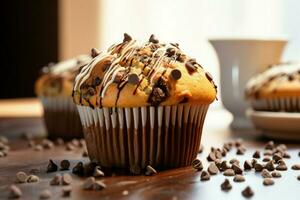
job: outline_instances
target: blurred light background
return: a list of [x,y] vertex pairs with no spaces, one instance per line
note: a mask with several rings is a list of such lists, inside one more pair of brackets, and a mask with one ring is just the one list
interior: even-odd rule
[[299,60],[300,56],[300,16],[300,1],[296,0],[172,0],[50,0],[37,1],[29,0],[25,2],[13,1],[5,4],[1,19],[4,25],[5,37],[2,37],[3,51],[2,59],[4,63],[2,68],[9,78],[14,77],[14,81],[1,80],[1,84],[4,89],[0,96],[2,98],[33,96],[33,84],[38,74],[38,69],[50,62],[55,62],[73,57],[79,54],[88,53],[92,47],[103,49],[114,43],[122,40],[124,31],[128,33],[133,37],[145,41],[153,32],[161,41],[178,42],[184,51],[198,60],[215,78],[219,83],[219,64],[215,53],[212,47],[208,42],[209,38],[279,38],[283,37],[289,39],[289,43],[283,55],[282,61]]

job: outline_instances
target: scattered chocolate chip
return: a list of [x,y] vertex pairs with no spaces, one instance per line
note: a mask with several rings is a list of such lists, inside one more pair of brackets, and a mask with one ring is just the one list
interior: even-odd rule
[[257,172],[261,172],[263,169],[264,168],[262,164],[258,163],[257,162],[254,166],[255,171]]
[[290,159],[291,157],[289,153],[285,152],[284,151],[283,158]]
[[300,170],[300,164],[296,164],[292,165],[291,169],[296,170]]
[[225,157],[227,155],[227,151],[224,147],[221,152],[222,157]]
[[263,185],[267,186],[274,185],[274,181],[270,178],[264,178],[263,183]]
[[80,176],[84,176],[84,170],[83,163],[81,162],[79,162],[73,167],[72,172],[72,173],[77,175]]
[[196,71],[197,69],[194,64],[193,64],[189,61],[187,62],[186,62],[185,66],[189,73],[192,73]]
[[200,179],[201,181],[205,181],[210,180],[210,175],[207,171],[203,170],[201,174]]
[[171,74],[171,77],[175,80],[179,80],[181,77],[181,71],[177,69],[173,69],[170,74]]
[[82,152],[82,157],[88,157],[88,153],[86,149]]
[[222,157],[222,153],[220,149],[216,149],[218,150],[215,150],[215,155],[216,159],[221,159]]
[[273,150],[275,146],[274,142],[273,141],[269,141],[265,146],[265,149],[268,150]]
[[259,159],[260,157],[260,152],[258,150],[254,152],[253,157],[254,158],[255,158]]
[[55,142],[58,146],[60,146],[64,144],[64,140],[61,138],[57,138]]
[[238,165],[240,164],[239,160],[235,159],[237,158],[232,158],[229,162],[230,164],[234,164],[234,163]]
[[62,180],[62,184],[65,185],[70,185],[72,181],[72,178],[70,174],[65,173],[65,174],[62,175],[62,179],[60,180]]
[[47,139],[44,139],[41,144],[42,144],[43,148],[46,149],[52,149],[54,147],[54,143],[51,141]]
[[123,44],[124,43],[132,40],[132,38],[129,34],[125,33],[124,34]]
[[128,75],[128,83],[129,83],[133,85],[137,85],[139,82],[139,76],[137,74],[133,73],[132,73]]
[[9,197],[12,198],[16,199],[21,197],[22,196],[22,192],[19,187],[18,187],[15,185],[11,185],[9,188],[10,192]]
[[104,176],[104,172],[102,171],[101,170],[99,166],[96,166],[94,170],[93,177],[103,177]]
[[213,153],[212,150],[207,157],[207,160],[211,162],[211,161],[215,161],[216,160],[216,156],[214,151]]
[[93,190],[94,185],[95,181],[95,178],[94,177],[91,177],[87,178],[84,182],[82,186],[84,190]]
[[136,165],[132,165],[130,168],[130,172],[134,175],[140,175],[141,174],[141,170],[140,166]]
[[244,182],[245,180],[244,176],[239,174],[235,175],[235,176],[233,180],[235,182]]
[[257,160],[253,158],[251,161],[252,166],[254,169],[254,167],[257,162]]
[[282,160],[277,161],[279,162],[276,168],[274,169],[281,171],[286,171],[287,169],[287,167],[284,161]]
[[269,157],[264,157],[262,161],[264,162],[268,162],[272,159]]
[[273,156],[273,160],[277,163],[278,161],[282,159],[282,157],[279,153],[275,153]]
[[89,163],[85,163],[83,166],[84,172],[84,176],[93,176],[94,171],[95,171],[96,166],[97,168],[97,163],[93,162],[87,162]]
[[183,54],[178,54],[176,60],[180,62],[184,62],[186,58],[187,57]]
[[228,179],[224,179],[226,180],[221,184],[221,189],[225,191],[228,191],[232,189],[232,185],[230,183]]
[[154,44],[159,43],[159,41],[154,34],[152,34],[149,39],[149,42],[156,43]]
[[66,145],[66,150],[68,151],[72,151],[76,148],[75,147],[72,143],[68,142]]
[[69,170],[70,164],[71,163],[67,160],[62,160],[60,163],[60,170]]
[[240,146],[237,148],[237,150],[236,154],[239,155],[244,155],[246,151],[246,149],[244,147]]
[[62,189],[62,197],[70,197],[71,195],[72,187],[70,186],[64,186]]
[[272,178],[272,176],[267,169],[263,169],[261,173],[261,176],[264,178]]
[[35,175],[29,175],[27,179],[28,184],[29,183],[38,182],[39,181],[39,177]]
[[230,168],[230,165],[226,162],[228,161],[222,161],[219,167],[219,170],[223,172],[224,171]]
[[223,175],[226,176],[234,176],[235,174],[234,170],[232,169],[228,169],[224,171]]
[[17,173],[16,176],[16,182],[19,183],[25,183],[26,182],[28,177],[26,173],[21,171]]
[[202,160],[196,159],[192,161],[192,167],[198,171],[199,171],[203,170],[203,166],[201,161]]
[[95,181],[93,185],[93,190],[101,190],[106,188],[106,184],[105,184],[101,181]]
[[35,145],[34,148],[35,151],[42,151],[43,150],[43,146],[39,144],[37,145]]
[[157,174],[157,172],[154,168],[149,165],[146,167],[145,175],[150,176],[156,174]]
[[273,171],[271,174],[273,178],[280,178],[281,177],[281,173],[278,171]]
[[272,160],[268,162],[267,162],[265,166],[266,169],[270,171],[274,171],[275,170],[274,161]]
[[93,58],[97,57],[100,53],[100,51],[98,49],[94,48],[92,48],[91,51],[91,57]]
[[298,175],[297,178],[300,182],[300,175]]
[[253,166],[252,165],[250,161],[246,160],[244,163],[244,170],[251,170]]
[[46,189],[42,191],[40,195],[40,199],[47,199],[51,198],[52,195],[50,191]]
[[208,168],[208,172],[211,174],[209,175],[214,175],[218,173],[219,170],[218,169],[215,163],[212,162],[212,164],[211,162]]
[[253,190],[248,186],[242,191],[242,195],[246,198],[251,198],[254,194]]
[[49,163],[47,167],[47,173],[53,172],[57,171],[58,167],[53,161],[51,158],[49,161]]
[[62,178],[60,174],[57,174],[51,179],[50,184],[51,185],[60,185],[61,184],[61,180]]
[[243,171],[239,165],[235,163],[233,163],[231,167],[234,171],[236,175],[237,174],[242,174],[243,172]]

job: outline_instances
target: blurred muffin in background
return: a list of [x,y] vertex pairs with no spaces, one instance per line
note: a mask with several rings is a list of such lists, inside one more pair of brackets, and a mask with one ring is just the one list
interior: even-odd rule
[[35,90],[36,94],[40,99],[42,103],[44,110],[44,119],[48,134],[48,138],[55,138],[60,137],[65,139],[78,138],[83,137],[82,129],[78,112],[75,106],[71,97],[72,95],[72,90],[75,77],[79,72],[81,68],[85,65],[90,61],[91,57],[86,55],[82,55],[75,58],[57,63],[58,64],[51,64],[41,69],[42,73],[38,79],[35,84]]
[[97,162],[104,167],[112,167],[129,168],[133,174],[138,174],[148,165],[160,169],[165,169],[190,165],[192,160],[196,158],[201,138],[203,123],[209,106],[216,98],[216,87],[210,74],[203,69],[201,65],[184,53],[176,43],[162,43],[153,35],[145,42],[139,42],[131,38],[128,34],[124,34],[123,42],[112,46],[107,50],[95,55],[92,61],[82,69],[75,79],[73,98],[77,105],[83,126],[84,134],[90,159]]
[[300,63],[286,63],[273,66],[264,72],[250,79],[246,87],[245,95],[254,110],[263,111],[273,111],[296,112],[300,112]]

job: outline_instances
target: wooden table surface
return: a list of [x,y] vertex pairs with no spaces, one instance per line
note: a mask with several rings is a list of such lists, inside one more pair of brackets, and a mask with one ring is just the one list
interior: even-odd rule
[[[86,191],[81,188],[84,178],[80,178],[72,174],[73,179],[72,186],[72,193],[70,199],[153,199],[157,200],[168,199],[243,199],[241,192],[247,185],[251,186],[255,193],[252,199],[300,199],[300,181],[297,180],[297,176],[300,175],[300,171],[290,170],[282,172],[282,178],[275,179],[275,185],[266,187],[262,183],[262,178],[260,174],[253,171],[245,172],[246,181],[242,183],[236,183],[232,181],[232,177],[227,177],[231,182],[233,188],[228,192],[221,191],[220,184],[227,178],[220,173],[216,176],[212,176],[210,181],[204,182],[200,182],[200,172],[196,172],[190,167],[184,168],[174,169],[161,172],[153,176],[134,176],[113,174],[100,179],[107,185],[107,188],[100,191]],[[41,171],[36,174],[40,177],[39,183],[17,184],[23,192],[23,199],[38,199],[42,190],[49,189],[52,193],[52,199],[60,199],[62,194],[62,186],[49,186],[49,182],[56,173],[46,173],[46,169],[49,159],[53,159],[56,163],[63,159],[70,159],[72,168],[78,161],[88,162],[88,159],[82,157],[82,149],[78,148],[73,151],[67,151],[64,146],[59,146],[49,150],[39,151],[35,151],[27,146],[27,142],[21,138],[21,134],[25,132],[31,132],[37,137],[45,137],[45,130],[43,126],[42,115],[42,109],[37,99],[23,99],[19,100],[0,100],[0,134],[8,137],[10,141],[10,145],[11,149],[7,157],[0,158],[0,199],[7,199],[9,193],[8,186],[14,183],[15,179],[15,174],[19,171],[23,171],[27,173],[32,169],[38,169]],[[255,149],[262,149],[267,140],[255,131],[233,132],[228,128],[230,122],[232,118],[228,112],[221,108],[211,108],[208,113],[203,131],[202,142],[205,151],[197,156],[204,162],[204,168],[208,166],[206,156],[209,151],[211,146],[217,147],[221,147],[224,142],[240,137],[244,139],[247,150],[245,155],[239,157],[233,150],[226,156],[226,160],[236,157],[242,162],[246,159],[251,159]],[[287,144],[292,158],[285,161],[290,169],[291,164],[300,163],[300,158],[297,153],[300,149],[300,144],[294,143]],[[64,171],[64,173],[67,173],[71,171]]]

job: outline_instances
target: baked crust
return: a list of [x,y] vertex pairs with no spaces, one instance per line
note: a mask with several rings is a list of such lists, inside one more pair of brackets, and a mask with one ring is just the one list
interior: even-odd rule
[[86,65],[91,58],[91,57],[86,55],[82,55],[75,58],[57,63],[58,64],[51,64],[47,66],[42,69],[42,74],[37,80],[35,84],[35,92],[37,96],[43,96],[50,97],[61,96],[70,97],[72,93],[73,85],[76,76],[79,72],[82,66]]
[[252,99],[256,100],[263,99],[271,99],[285,97],[300,97],[300,63],[286,63],[284,64],[274,65],[269,69],[262,73],[257,75],[250,79],[246,87],[245,93],[246,99]]
[[94,107],[133,107],[165,105],[176,105],[180,103],[201,104],[208,104],[214,101],[216,97],[216,87],[210,74],[203,69],[195,60],[189,57],[181,51],[177,44],[169,44],[159,43],[153,34],[147,43],[141,44],[131,38],[128,34],[124,34],[124,40],[121,44],[114,45],[104,52],[96,53],[93,49],[94,58],[88,65],[84,67],[76,77],[73,92],[73,99],[76,104]]

